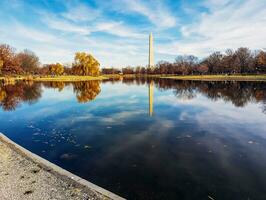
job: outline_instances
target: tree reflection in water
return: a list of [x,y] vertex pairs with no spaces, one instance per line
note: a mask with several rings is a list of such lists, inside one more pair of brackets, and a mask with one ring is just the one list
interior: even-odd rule
[[[172,89],[177,98],[188,99],[193,99],[199,94],[200,94],[214,101],[221,100],[232,103],[235,107],[244,107],[250,102],[261,103],[262,112],[266,113],[266,83],[264,82],[215,81],[187,81],[164,79],[145,77],[128,77],[123,79],[119,78],[115,79],[103,80],[104,83],[108,82],[114,84],[117,82],[121,82],[128,85],[136,84],[137,85],[148,85],[153,81],[156,88],[160,90],[167,90]],[[46,88],[56,88],[60,93],[66,87],[64,86],[73,85],[73,91],[79,103],[85,103],[94,100],[101,91],[101,86],[100,88],[101,81],[88,81],[86,82],[76,82],[72,83],[60,82],[46,82],[42,83],[24,82],[20,82],[13,84],[6,85],[4,84],[0,84],[0,107],[6,111],[13,110],[20,105],[21,101],[30,104],[36,103],[41,98],[42,90],[42,85]]]
[[42,91],[41,86],[39,83],[27,82],[18,82],[20,83],[12,84],[7,84],[9,85],[1,84],[0,87],[0,107],[2,107],[2,109],[6,111],[10,111],[14,110],[19,106],[21,102],[24,102],[30,104],[36,103],[41,97]]
[[[177,98],[188,99],[193,99],[199,94],[206,96],[209,99],[214,100],[212,101],[222,100],[226,102],[231,102],[234,106],[239,107],[244,107],[250,102],[262,103],[263,107],[263,110],[266,110],[266,82],[262,82],[238,81],[197,81],[179,80],[167,79],[144,77],[126,77],[128,78],[123,78],[122,82],[128,85],[134,84],[141,85],[145,84],[149,85],[153,80],[156,88],[160,90],[166,90],[173,89],[174,93]],[[112,82],[117,81],[121,81],[119,80],[112,80]]]
[[85,103],[95,99],[97,95],[101,92],[100,83],[100,81],[82,81],[80,82],[72,82],[74,83],[66,82],[44,82],[43,85],[47,88],[53,88],[58,89],[59,93],[60,92],[64,89],[65,86],[72,85],[73,87],[73,91],[76,95],[76,97],[79,103]]
[[97,95],[101,92],[100,83],[100,81],[90,81],[88,82],[74,82],[73,85],[73,89],[79,103],[85,103],[95,99]]
[[43,82],[44,87],[49,88],[59,89],[58,90],[59,92],[63,91],[64,87],[68,84],[70,83],[60,82],[56,82],[58,81],[54,82]]
[[0,84],[0,107],[5,111],[10,111],[14,110],[23,102],[30,104],[34,104],[41,98],[42,92],[42,85],[46,88],[51,88],[58,89],[58,92],[61,92],[66,87],[64,86],[73,85],[73,91],[76,95],[76,97],[79,103],[85,103],[95,99],[98,94],[99,94],[101,90],[100,85],[100,81],[78,82],[71,83],[67,82],[45,82],[41,83],[25,82],[21,81],[13,84]]

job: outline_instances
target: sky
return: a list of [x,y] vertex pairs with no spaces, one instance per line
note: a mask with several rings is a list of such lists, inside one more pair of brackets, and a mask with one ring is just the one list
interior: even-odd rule
[[29,49],[36,53],[43,64],[58,62],[68,64],[73,62],[75,52],[84,51],[93,55],[101,63],[101,67],[119,67],[140,65],[145,66],[148,62],[148,33],[153,32],[154,40],[155,62],[162,60],[173,62],[177,55],[193,55],[202,58],[215,51],[223,52],[229,48],[247,47],[253,50],[258,49],[266,49],[266,0],[260,0],[107,0],[4,0],[0,0],[0,42],[13,46],[18,51]]

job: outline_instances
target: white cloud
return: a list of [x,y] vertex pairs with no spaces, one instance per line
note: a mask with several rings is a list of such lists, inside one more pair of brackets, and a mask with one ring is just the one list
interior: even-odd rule
[[113,8],[119,9],[120,12],[128,12],[128,11],[137,13],[142,15],[149,19],[153,24],[159,28],[170,28],[175,26],[177,22],[176,18],[172,15],[170,10],[160,1],[150,1],[146,2],[138,0],[113,0],[112,2]]
[[68,9],[66,12],[62,13],[62,16],[66,18],[75,22],[86,21],[90,21],[95,19],[100,16],[101,13],[100,10],[95,9],[83,4],[78,3],[80,4],[77,5],[67,4]]
[[129,118],[137,117],[135,116],[146,114],[146,111],[144,110],[138,110],[134,111],[124,111],[113,114],[111,116],[103,117],[98,117],[98,121],[104,124],[120,125],[124,124],[125,121],[131,119]]
[[[83,20],[79,21],[72,21],[64,18],[60,15],[55,15],[51,13],[43,13],[41,14],[43,23],[47,25],[48,27],[52,29],[61,31],[63,33],[74,33],[82,35],[88,35],[93,32],[95,33],[100,32],[108,33],[109,34],[120,37],[137,39],[141,39],[145,38],[146,35],[142,34],[141,31],[134,30],[133,28],[123,25],[125,24],[121,21],[101,20],[90,22],[88,26],[88,23],[79,23]],[[65,16],[65,13],[62,15]]]
[[[17,22],[15,22],[14,26],[12,26],[15,31],[15,35],[20,36],[39,42],[51,42],[56,40],[56,37],[53,35],[46,32],[43,32],[39,30],[34,28],[30,28],[23,25]],[[13,35],[12,33],[8,33],[8,34],[12,34]],[[4,29],[3,31],[5,31]]]
[[94,27],[94,31],[97,32],[99,31],[104,32],[118,36],[123,37],[128,37],[138,39],[145,38],[145,35],[140,33],[140,31],[135,31],[130,28],[123,25],[123,22],[108,22],[109,21],[105,22],[99,23]]
[[48,16],[48,13],[45,17],[44,15],[43,22],[48,26],[53,29],[65,32],[70,32],[87,35],[88,34],[90,34],[90,31],[88,26],[84,25],[79,25],[66,21],[66,20]]
[[266,9],[266,2],[258,0],[231,1],[227,0],[221,1],[208,0],[203,3],[208,8],[209,12],[202,13],[197,21],[191,24],[186,24],[182,26],[181,31],[183,35],[182,39],[180,41],[176,41],[171,44],[160,45],[158,52],[164,54],[194,54],[202,57],[214,51],[223,51],[229,48],[235,49],[242,46],[249,47],[253,49],[261,48],[265,48],[266,44],[265,36],[266,34],[266,15],[265,17]]

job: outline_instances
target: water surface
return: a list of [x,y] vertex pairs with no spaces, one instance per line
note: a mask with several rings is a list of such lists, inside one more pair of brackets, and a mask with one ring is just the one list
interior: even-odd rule
[[260,82],[216,82],[180,81],[157,79],[126,79],[115,80],[68,83],[53,82],[49,83],[30,83],[21,82],[14,85],[0,85],[0,131],[24,147],[56,164],[98,185],[129,199],[253,199],[266,199],[266,83]]

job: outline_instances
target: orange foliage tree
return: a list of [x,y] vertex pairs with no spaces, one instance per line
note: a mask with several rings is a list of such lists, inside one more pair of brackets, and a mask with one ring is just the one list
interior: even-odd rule
[[62,64],[58,63],[54,64],[50,64],[49,67],[49,72],[53,75],[62,75],[64,72],[64,68]]
[[75,58],[72,69],[73,73],[73,74],[80,75],[85,75],[98,76],[100,72],[99,68],[100,64],[91,54],[88,54],[84,52],[78,52],[75,54]]
[[0,67],[2,73],[5,74],[19,74],[23,73],[23,71],[19,65],[19,63],[15,53],[15,49],[10,46],[6,44],[1,44],[0,47]]

